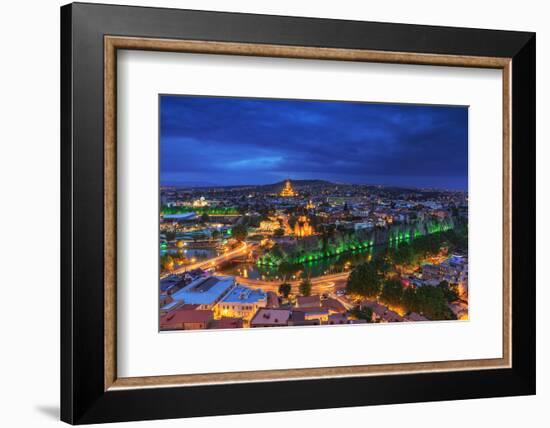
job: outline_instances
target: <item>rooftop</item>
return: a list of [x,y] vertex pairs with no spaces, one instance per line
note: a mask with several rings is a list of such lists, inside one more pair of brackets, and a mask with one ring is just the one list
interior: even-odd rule
[[171,275],[167,277],[160,280],[160,289],[161,291],[165,291],[169,288],[181,282],[182,279],[178,276],[174,275]]
[[297,307],[293,309],[293,312],[300,312],[304,313],[305,316],[322,316],[327,315],[329,314],[329,310],[328,308],[316,307]]
[[174,300],[161,307],[162,312],[163,311],[167,311],[171,310],[175,308],[179,305],[181,305],[181,301],[178,301]]
[[320,295],[314,295],[312,296],[303,296],[297,297],[297,306],[300,307],[320,307],[321,305]]
[[187,212],[189,213],[173,214],[169,214],[163,215],[163,219],[166,220],[190,220],[195,218],[196,216],[197,215],[193,212]]
[[312,319],[306,320],[305,313],[303,312],[297,311],[293,311],[289,320],[289,325],[298,326],[320,325],[320,321],[317,319]]
[[462,265],[467,263],[467,258],[463,256],[454,254],[445,261],[451,264]]
[[260,289],[252,289],[248,287],[241,285],[237,285],[223,298],[223,302],[230,303],[255,303],[262,300],[265,300],[267,297],[266,293]]
[[391,310],[386,306],[373,301],[365,300],[361,303],[361,308],[367,307],[371,309],[377,316],[385,320],[390,321],[403,321],[403,317]]
[[257,324],[264,325],[286,325],[290,317],[291,311],[286,309],[275,309],[261,308],[255,314],[251,321],[251,325]]
[[328,319],[328,323],[331,324],[346,324],[348,319],[346,314],[345,314],[337,313],[339,314],[335,314],[329,315]]
[[196,323],[209,322],[213,317],[212,311],[208,310],[189,310],[186,309],[182,310],[177,310],[170,313],[162,317],[160,321],[161,327],[168,327],[185,323]]
[[272,291],[268,291],[267,294],[267,306],[269,307],[276,308],[279,306],[279,302],[278,297],[276,293]]
[[409,321],[427,321],[429,320],[425,317],[415,312],[412,312],[405,318]]
[[222,318],[218,320],[214,320],[210,328],[215,329],[223,329],[238,328],[242,328],[243,326],[243,321],[241,318],[223,317]]
[[322,307],[327,308],[329,311],[334,312],[338,312],[342,313],[346,312],[346,307],[339,301],[333,298],[328,298],[322,301]]
[[195,280],[180,290],[174,293],[171,297],[175,300],[178,300],[188,304],[212,304],[219,300],[223,295],[235,285],[234,277],[230,276],[212,276],[205,278],[200,278]]

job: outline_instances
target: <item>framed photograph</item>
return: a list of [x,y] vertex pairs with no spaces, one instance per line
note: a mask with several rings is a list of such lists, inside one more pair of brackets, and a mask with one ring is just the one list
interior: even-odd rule
[[61,419],[76,424],[535,394],[535,37],[534,33],[88,4],[76,4],[61,7],[61,183],[62,199],[61,368]]

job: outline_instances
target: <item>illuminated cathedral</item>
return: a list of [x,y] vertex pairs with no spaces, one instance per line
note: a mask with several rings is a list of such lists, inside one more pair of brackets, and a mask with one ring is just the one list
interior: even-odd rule
[[310,223],[309,224],[309,219],[305,216],[300,216],[297,220],[295,225],[294,228],[294,235],[297,237],[305,237],[314,234],[314,230]]
[[289,179],[287,179],[282,190],[279,195],[282,197],[292,197],[297,196],[297,193],[293,188]]

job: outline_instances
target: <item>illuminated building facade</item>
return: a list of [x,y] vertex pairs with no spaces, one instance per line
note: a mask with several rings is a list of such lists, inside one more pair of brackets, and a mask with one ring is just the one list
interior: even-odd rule
[[315,205],[311,200],[309,200],[305,207],[305,209],[315,209],[316,206]]
[[304,237],[309,236],[314,234],[314,230],[306,216],[300,216],[296,222],[296,223],[294,227],[294,235],[298,237]]
[[283,188],[279,195],[282,197],[293,197],[297,196],[297,191],[296,193],[292,186],[290,180],[286,180]]
[[203,196],[201,196],[201,197],[192,201],[186,201],[182,203],[176,204],[178,205],[194,207],[197,207],[201,208],[206,207],[210,205],[209,201]]
[[281,226],[278,220],[274,220],[270,219],[268,220],[264,220],[260,222],[260,230],[266,232],[273,232],[278,229],[282,227]]
[[267,295],[262,289],[252,289],[248,287],[240,285],[238,285],[218,304],[216,314],[223,317],[229,317],[242,318],[247,324],[258,310],[267,306]]

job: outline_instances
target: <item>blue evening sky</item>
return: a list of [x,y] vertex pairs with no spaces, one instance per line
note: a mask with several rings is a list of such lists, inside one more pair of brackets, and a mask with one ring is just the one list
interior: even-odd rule
[[362,184],[375,184],[467,190],[468,181],[468,107],[462,107],[290,100],[186,96],[161,95],[160,101],[160,176],[162,185],[204,186],[218,185],[268,184],[287,179],[321,179],[339,183]]

